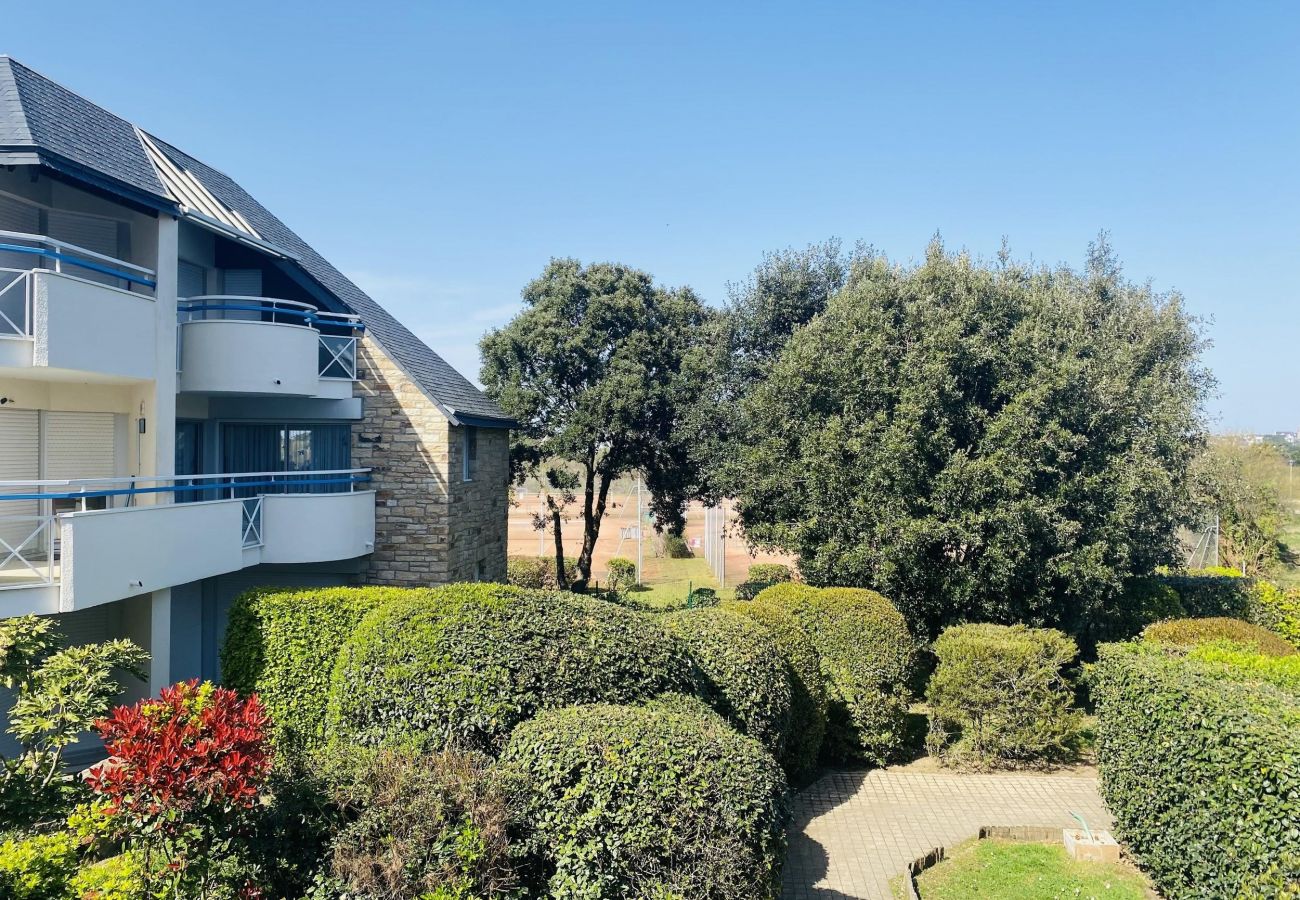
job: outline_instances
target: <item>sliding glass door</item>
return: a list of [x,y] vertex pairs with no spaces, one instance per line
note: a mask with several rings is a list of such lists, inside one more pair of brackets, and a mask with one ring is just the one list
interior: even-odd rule
[[[223,423],[221,431],[222,471],[226,473],[271,473],[350,469],[350,425],[346,423]],[[316,484],[309,489],[313,492],[331,492],[348,489],[346,484]],[[256,490],[248,489],[242,496],[272,491],[265,487]]]

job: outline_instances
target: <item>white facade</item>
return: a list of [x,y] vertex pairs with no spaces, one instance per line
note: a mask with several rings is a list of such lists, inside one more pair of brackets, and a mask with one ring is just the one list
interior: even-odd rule
[[59,615],[70,641],[131,637],[152,653],[149,683],[132,689],[137,695],[185,677],[212,677],[226,607],[235,591],[262,583],[344,583],[355,578],[375,541],[375,502],[364,472],[350,467],[350,428],[361,412],[353,396],[357,336],[363,323],[336,311],[291,276],[292,261],[251,234],[242,235],[200,216],[151,213],[36,170],[0,170],[0,615]]

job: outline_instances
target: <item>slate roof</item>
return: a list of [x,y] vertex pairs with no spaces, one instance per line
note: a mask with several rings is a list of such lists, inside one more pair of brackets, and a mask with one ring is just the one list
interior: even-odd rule
[[[86,178],[97,187],[118,192],[126,198],[177,212],[179,208],[158,177],[133,125],[4,55],[0,55],[0,164],[42,164],[72,176]],[[173,163],[188,170],[220,201],[243,216],[266,241],[294,255],[303,270],[356,315],[402,371],[454,420],[489,427],[509,427],[515,423],[490,399],[236,183],[232,178],[152,135],[148,135]]]

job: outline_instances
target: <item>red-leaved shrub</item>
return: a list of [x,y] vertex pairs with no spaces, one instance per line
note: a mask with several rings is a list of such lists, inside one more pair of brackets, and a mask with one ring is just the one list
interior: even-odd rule
[[144,700],[131,707],[120,707],[96,724],[110,758],[90,771],[86,779],[117,839],[141,853],[147,877],[153,872],[175,887],[187,887],[197,896],[206,896],[214,880],[225,881],[221,865],[227,863],[269,775],[272,757],[268,736],[270,722],[256,695],[243,700],[233,691],[193,680],[162,689],[159,699]]

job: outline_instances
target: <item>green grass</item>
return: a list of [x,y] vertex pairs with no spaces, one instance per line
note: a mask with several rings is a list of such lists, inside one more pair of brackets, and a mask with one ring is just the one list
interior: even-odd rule
[[[682,559],[662,558],[647,558],[643,560],[643,584],[631,591],[631,596],[640,601],[661,606],[674,605],[683,602],[691,589],[704,587],[718,590],[718,585],[706,561],[700,557]],[[719,596],[726,599],[732,595],[730,590],[719,591]]]
[[1002,900],[1053,900],[1058,897],[1073,900],[1144,900],[1154,896],[1141,875],[1126,867],[1070,860],[1061,845],[991,840],[977,840],[955,847],[947,859],[917,877],[918,890],[923,900],[969,900],[973,898],[998,898]]

